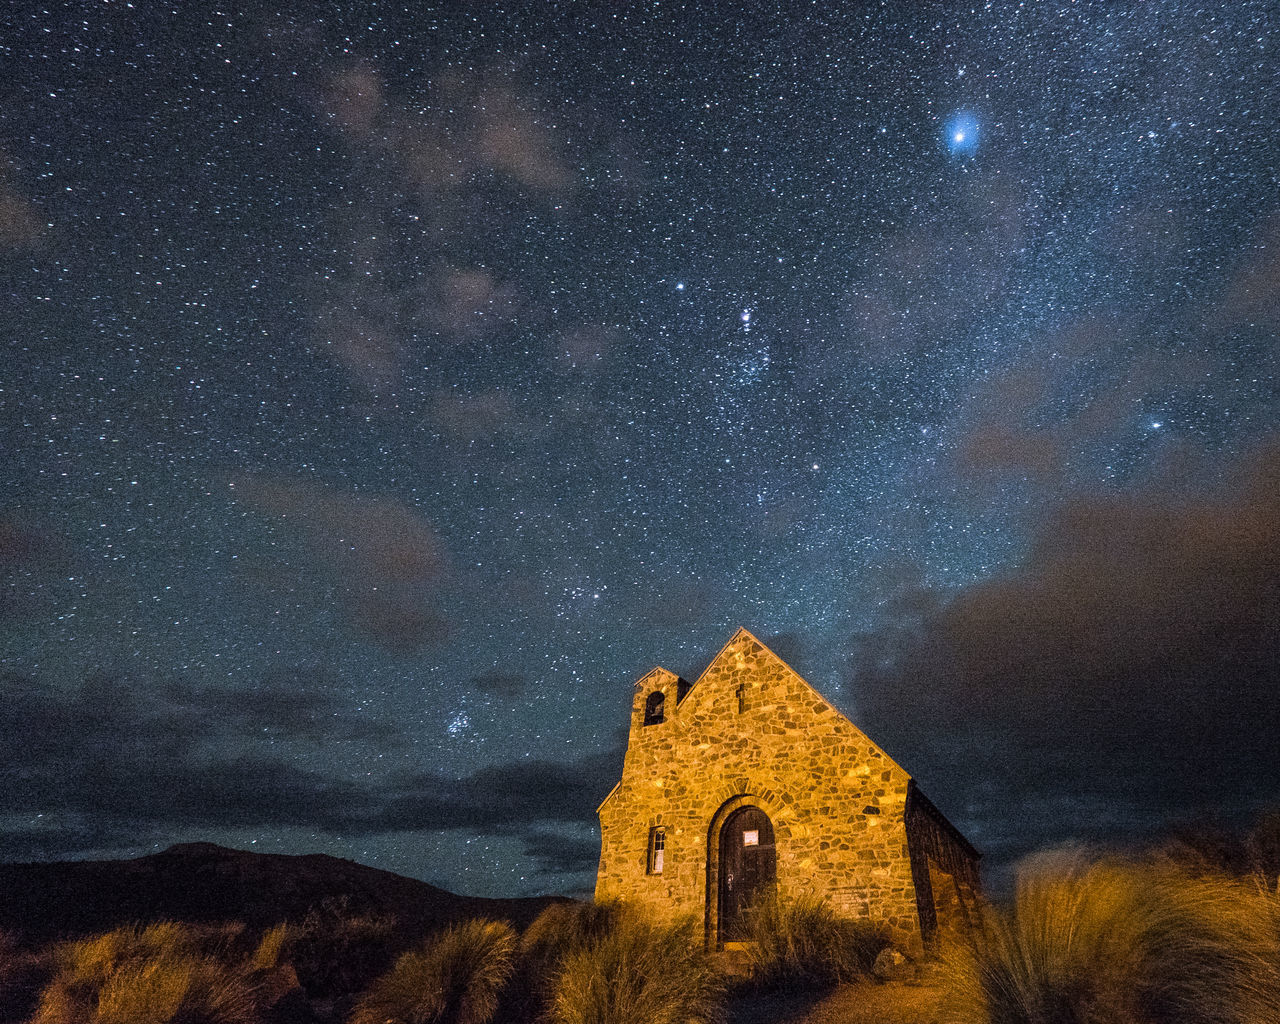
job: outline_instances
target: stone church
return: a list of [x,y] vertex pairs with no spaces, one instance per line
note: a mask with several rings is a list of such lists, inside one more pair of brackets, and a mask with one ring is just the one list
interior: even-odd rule
[[693,684],[657,667],[636,684],[622,777],[598,809],[603,839],[595,896],[641,904],[662,919],[692,916],[703,921],[710,949],[742,940],[746,909],[763,894],[824,896],[840,914],[885,922],[896,944],[915,955],[932,946],[940,930],[962,925],[971,913],[979,886],[977,851],[920,791],[912,777],[786,664],[745,629],[740,629]]

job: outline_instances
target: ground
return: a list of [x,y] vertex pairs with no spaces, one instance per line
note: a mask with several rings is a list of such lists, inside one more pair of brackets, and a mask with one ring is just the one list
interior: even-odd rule
[[730,1002],[727,1024],[940,1024],[943,990],[940,986],[915,983],[865,981],[840,987],[826,994],[804,993],[741,998]]

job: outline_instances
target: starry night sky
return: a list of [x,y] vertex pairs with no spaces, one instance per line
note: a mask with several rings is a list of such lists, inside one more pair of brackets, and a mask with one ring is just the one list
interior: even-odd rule
[[999,871],[1043,842],[1135,839],[1176,820],[1243,822],[1280,793],[1280,421],[1280,84],[1276,2],[1131,2],[343,5],[59,4],[11,12],[0,36],[0,448],[5,452],[0,500],[0,860],[132,856],[196,838],[270,852],[330,852],[481,896],[584,891],[594,882],[596,805],[619,775],[632,682],[656,663],[693,679],[740,624],[760,636],[902,763]]

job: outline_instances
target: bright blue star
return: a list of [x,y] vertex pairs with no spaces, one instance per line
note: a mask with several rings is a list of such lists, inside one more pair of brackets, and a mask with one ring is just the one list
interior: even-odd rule
[[962,158],[974,155],[978,147],[980,138],[980,126],[977,116],[970,110],[959,110],[947,122],[944,129],[944,141],[952,157]]

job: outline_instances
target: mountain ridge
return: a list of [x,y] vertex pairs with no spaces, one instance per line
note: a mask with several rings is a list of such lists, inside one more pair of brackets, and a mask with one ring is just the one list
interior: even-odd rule
[[504,919],[522,928],[547,906],[566,897],[487,898],[462,895],[394,873],[325,854],[276,854],[238,850],[204,842],[178,844],[160,852],[130,859],[15,863],[0,863],[0,926],[33,943],[91,934],[135,922],[179,920],[201,923],[240,921],[253,928],[266,928],[283,921],[301,921],[311,912],[394,917],[407,934],[423,934],[467,917]]

